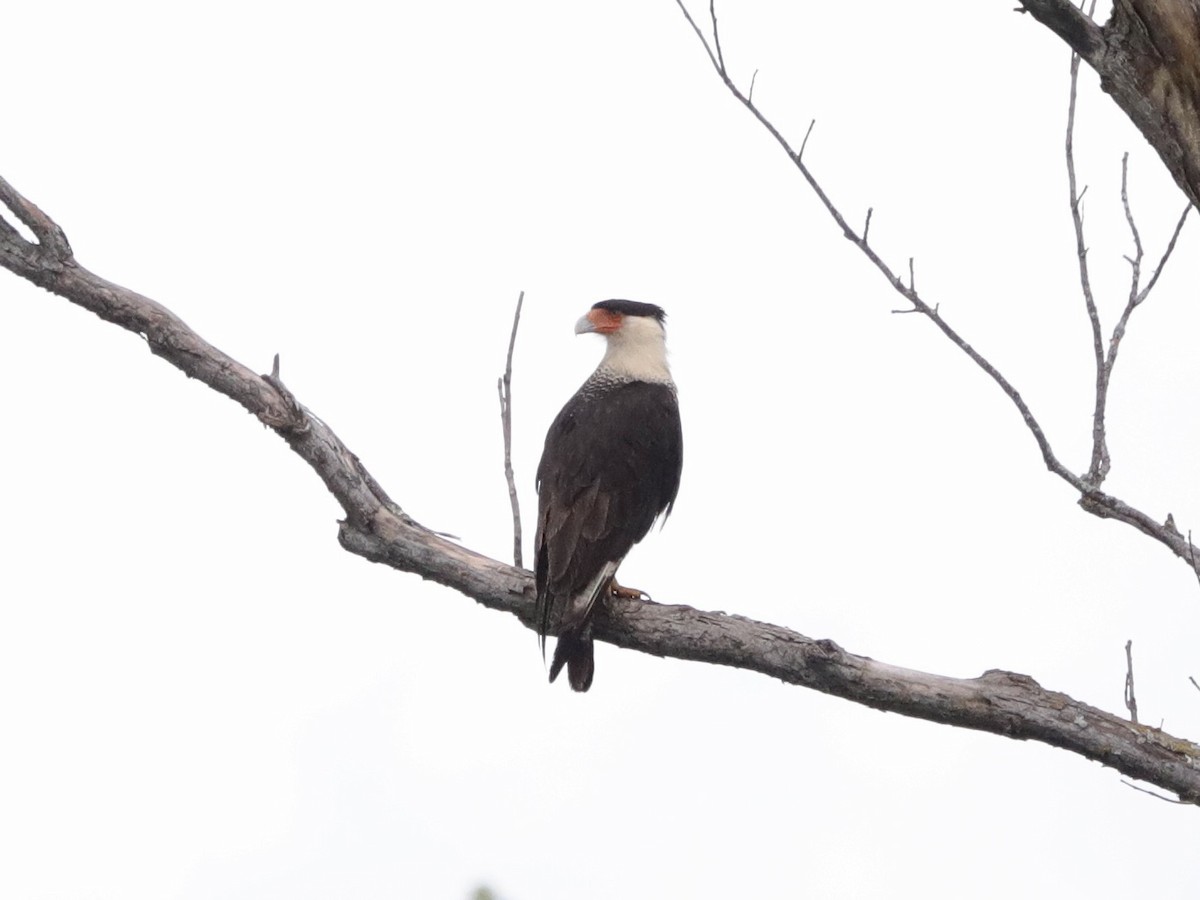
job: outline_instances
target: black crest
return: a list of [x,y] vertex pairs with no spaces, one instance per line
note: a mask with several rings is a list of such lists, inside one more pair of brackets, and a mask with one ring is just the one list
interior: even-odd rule
[[666,312],[660,307],[653,304],[621,299],[609,299],[594,304],[592,308],[630,316],[654,318],[661,324],[665,324]]

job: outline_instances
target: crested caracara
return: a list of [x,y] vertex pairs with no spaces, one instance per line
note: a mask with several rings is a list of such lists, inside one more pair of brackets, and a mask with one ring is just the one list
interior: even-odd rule
[[598,333],[606,337],[606,352],[598,367],[562,409],[549,428],[537,476],[539,501],[535,546],[538,633],[544,653],[546,635],[555,633],[558,639],[548,675],[552,683],[565,664],[572,689],[586,692],[593,681],[594,665],[590,617],[597,600],[618,588],[613,576],[631,547],[645,537],[657,517],[669,515],[677,494],[682,466],[682,433],[675,386],[667,364],[663,310],[655,305],[625,300],[607,300],[595,304],[576,324],[575,333]]

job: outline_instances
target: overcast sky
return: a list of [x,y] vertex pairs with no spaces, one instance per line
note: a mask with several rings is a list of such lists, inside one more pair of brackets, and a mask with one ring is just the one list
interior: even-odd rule
[[[572,336],[573,321],[596,300],[621,296],[664,305],[685,426],[685,471],[675,515],[628,558],[621,579],[666,601],[754,616],[895,664],[962,678],[1005,667],[1114,713],[1122,709],[1125,640],[1133,639],[1141,719],[1200,738],[1200,588],[1186,567],[1133,529],[1087,516],[1046,468],[1010,402],[924,319],[890,313],[904,304],[841,236],[775,144],[725,92],[673,1],[268,4],[43,3],[7,8],[2,175],[63,225],[83,266],[164,303],[213,344],[261,372],[281,353],[283,381],[337,432],[408,514],[482,552],[508,559],[511,535],[495,389],[518,291],[527,292],[515,362],[514,460],[527,520],[544,429],[601,356],[600,339]],[[596,685],[583,697],[548,683],[533,633],[453,592],[348,555],[336,544],[337,505],[297,456],[237,406],[151,356],[138,338],[0,271],[0,375],[6,405],[0,492],[0,895],[35,898],[463,898],[484,883],[506,900],[826,897],[1197,896],[1197,812],[1130,790],[1116,773],[1064,752],[876,712],[745,672],[657,659],[598,644]],[[871,239],[897,269],[914,256],[918,289],[1021,390],[1067,465],[1087,468],[1092,351],[1075,269],[1062,154],[1069,54],[1011,2],[801,4],[760,1],[722,4],[723,50],[736,77],[795,142],[815,117],[806,159],[853,222],[874,206]],[[1111,492],[1155,517],[1200,529],[1196,410],[1199,254],[1192,222],[1165,277],[1129,327],[1110,398]],[[1077,141],[1095,283],[1107,329],[1125,301],[1130,243],[1119,203],[1120,154],[1130,151],[1131,199],[1149,256],[1156,258],[1184,203],[1159,162],[1085,69]]]

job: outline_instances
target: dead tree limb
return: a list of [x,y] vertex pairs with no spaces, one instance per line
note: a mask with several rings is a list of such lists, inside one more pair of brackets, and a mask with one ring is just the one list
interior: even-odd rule
[[[593,627],[597,639],[644,653],[746,669],[886,711],[1062,748],[1200,805],[1200,746],[1124,719],[1041,687],[1027,676],[992,669],[975,679],[950,678],[892,666],[847,652],[831,641],[816,640],[782,627],[719,612],[615,598],[598,615]],[[0,201],[36,236],[30,243],[0,214],[0,266],[144,338],[153,353],[249,410],[311,466],[345,511],[338,538],[344,548],[363,557],[450,587],[487,607],[510,613],[532,629],[535,591],[530,573],[465,549],[417,523],[392,501],[360,462],[323,421],[312,414],[283,387],[276,364],[270,376],[258,375],[205,341],[169,310],[148,298],[100,278],[76,263],[62,230],[0,178]]]
[[1020,0],[1021,9],[1058,36],[1100,76],[1101,88],[1109,94],[1156,151],[1173,178],[1192,204],[1200,204],[1200,6],[1192,2],[1161,2],[1157,0],[1114,0],[1112,15],[1102,27],[1068,0]]
[[[1058,459],[1045,432],[1021,394],[993,364],[981,354],[940,315],[938,304],[931,305],[916,291],[912,277],[912,260],[909,261],[910,281],[907,285],[866,240],[867,221],[862,234],[856,233],[802,158],[812,129],[811,124],[798,151],[749,97],[736,84],[682,0],[675,1],[702,45],[714,69],[724,85],[781,147],[847,239],[882,273],[891,287],[912,305],[911,311],[925,316],[957,347],[988,375],[1016,407],[1037,445],[1047,469],[1080,493],[1078,503],[1086,511],[1100,518],[1110,518],[1128,524],[1167,547],[1200,577],[1200,560],[1192,543],[1179,532],[1168,516],[1161,523],[1144,512],[1101,490],[1084,475],[1076,474]],[[1169,246],[1174,247],[1180,225]],[[1097,358],[1103,368],[1102,349]],[[1126,315],[1118,327],[1123,331]]]

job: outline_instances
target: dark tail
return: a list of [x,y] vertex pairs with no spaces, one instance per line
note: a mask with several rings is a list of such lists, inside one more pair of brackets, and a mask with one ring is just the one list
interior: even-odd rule
[[549,677],[550,683],[554,682],[565,664],[567,668],[568,680],[572,689],[578,692],[586,692],[591,686],[594,674],[594,655],[590,624],[586,624],[579,632],[565,632],[559,635],[550,669]]

